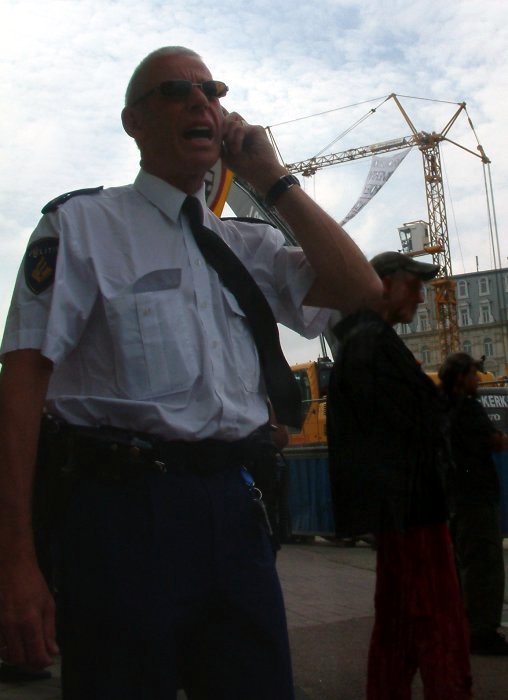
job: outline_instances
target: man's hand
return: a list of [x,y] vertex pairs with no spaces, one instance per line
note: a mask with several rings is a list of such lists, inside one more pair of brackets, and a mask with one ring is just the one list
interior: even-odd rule
[[54,603],[37,564],[32,527],[32,490],[42,409],[53,365],[36,350],[27,349],[8,353],[4,356],[0,380],[0,658],[10,663],[36,669],[50,665],[58,651],[55,640]]
[[[360,250],[346,232],[299,187],[291,187],[279,196],[275,205],[279,214],[288,224],[302,248],[316,275],[315,281],[305,297],[304,303],[313,306],[335,308],[347,313],[363,307],[379,308],[382,292],[381,281]],[[263,198],[280,177],[288,174],[287,168],[280,164],[263,127],[250,125],[237,113],[226,113],[224,109],[223,131],[223,161],[237,175],[248,182]]]
[[492,450],[498,452],[508,450],[508,434],[500,431],[492,434],[491,441],[491,446]]
[[222,159],[231,170],[252,185],[258,193],[264,196],[270,187],[282,176],[287,174],[287,170],[280,163],[263,127],[248,124],[237,112],[225,114],[223,125],[223,148]]
[[28,560],[23,563],[18,562],[14,565],[2,563],[0,574],[0,657],[8,663],[33,669],[40,669],[51,665],[55,657],[59,652],[56,642],[55,625],[55,604],[35,561]]

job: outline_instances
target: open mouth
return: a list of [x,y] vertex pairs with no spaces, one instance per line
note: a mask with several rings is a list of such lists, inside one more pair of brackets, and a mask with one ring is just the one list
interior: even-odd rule
[[196,127],[191,129],[183,133],[185,139],[191,140],[194,139],[203,139],[212,140],[212,130],[208,127]]

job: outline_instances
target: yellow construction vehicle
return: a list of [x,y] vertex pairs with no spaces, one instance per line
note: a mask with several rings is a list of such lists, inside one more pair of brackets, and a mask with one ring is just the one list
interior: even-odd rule
[[[283,452],[288,471],[287,502],[284,506],[287,517],[288,531],[300,542],[316,535],[334,538],[335,530],[328,472],[328,453],[326,427],[326,400],[330,375],[334,363],[329,358],[323,357],[315,361],[292,365],[293,370],[302,394],[304,420],[301,430],[290,429],[288,445]],[[484,407],[494,425],[500,430],[508,433],[508,384],[490,373],[480,373],[481,382],[478,391],[478,399]],[[503,495],[502,516],[503,531],[508,535],[508,455],[502,453],[496,455]],[[431,379],[438,385],[437,373],[428,373]]]
[[326,398],[330,374],[334,363],[327,357],[323,357],[315,361],[293,365],[292,369],[300,389],[302,400],[303,423],[300,430],[289,428],[289,446],[320,445],[326,445],[327,441],[326,432]]

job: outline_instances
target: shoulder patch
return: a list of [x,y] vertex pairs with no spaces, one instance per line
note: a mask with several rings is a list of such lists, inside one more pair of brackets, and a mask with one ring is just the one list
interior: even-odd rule
[[35,294],[39,294],[49,288],[54,282],[59,240],[54,237],[46,237],[32,242],[27,248],[24,259],[24,276],[27,287]]
[[46,214],[57,210],[59,206],[75,196],[84,195],[90,195],[95,194],[103,190],[103,186],[92,188],[85,188],[72,191],[60,195],[49,202],[42,208],[41,213]]

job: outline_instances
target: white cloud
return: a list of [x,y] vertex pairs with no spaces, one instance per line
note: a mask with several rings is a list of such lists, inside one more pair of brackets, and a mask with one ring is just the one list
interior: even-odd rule
[[[503,261],[507,255],[505,228],[508,211],[508,137],[504,122],[508,99],[506,61],[508,38],[508,12],[502,0],[416,1],[410,4],[401,0],[322,0],[318,3],[262,0],[240,3],[229,0],[176,0],[172,2],[121,0],[4,0],[0,8],[0,87],[2,98],[2,139],[0,143],[0,244],[2,253],[1,300],[8,299],[22,249],[44,203],[61,192],[87,186],[120,184],[134,179],[138,158],[135,148],[123,131],[119,119],[126,83],[137,62],[151,50],[165,44],[187,44],[201,53],[216,75],[231,85],[226,106],[265,126],[369,100],[368,104],[273,128],[273,132],[286,162],[313,156],[392,92],[448,102],[465,102],[481,144],[491,159]],[[456,272],[475,270],[477,254],[482,268],[491,266],[481,162],[448,143],[441,148],[447,176],[446,191],[452,257]],[[396,227],[405,221],[427,217],[420,153],[414,151],[371,204],[347,225],[349,231],[368,255],[399,245]],[[305,188],[338,220],[346,213],[360,192],[369,164],[367,160],[321,171]],[[388,103],[331,148],[336,151],[407,135],[410,129],[393,105]],[[451,104],[405,99],[404,104],[419,131],[440,130],[456,108]],[[476,141],[465,116],[460,118],[450,131],[450,138],[476,151]],[[287,340],[290,359],[309,359],[307,347],[317,354],[316,347]],[[6,312],[5,300],[0,307],[0,328]]]

